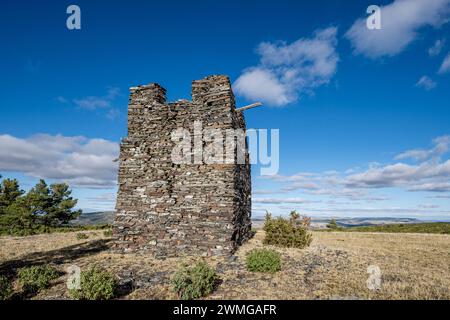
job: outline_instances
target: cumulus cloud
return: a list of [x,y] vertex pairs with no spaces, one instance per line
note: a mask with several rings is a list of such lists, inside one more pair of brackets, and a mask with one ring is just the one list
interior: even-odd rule
[[233,86],[236,93],[250,100],[259,100],[273,106],[283,106],[296,101],[303,94],[311,94],[315,88],[328,83],[336,72],[339,57],[336,51],[337,39],[337,28],[332,27],[322,30],[317,30],[311,38],[302,38],[292,43],[280,42],[276,43],[266,42],[259,44],[256,51],[260,58],[259,65],[247,68],[235,82]]
[[20,138],[5,134],[0,136],[0,171],[20,172],[33,177],[67,182],[72,186],[91,188],[111,187],[116,185],[117,164],[112,161],[117,158],[119,151],[119,144],[102,139],[90,139],[81,136],[71,137],[56,135],[39,134],[26,138]]
[[117,98],[121,96],[120,88],[114,87],[110,87],[105,95],[101,96],[89,96],[70,100],[63,96],[59,96],[55,99],[60,103],[65,104],[72,103],[78,108],[90,111],[98,111],[109,119],[114,119],[120,115],[120,112],[118,108],[114,107],[114,102]]
[[420,162],[417,164],[397,163],[385,165],[376,165],[363,172],[357,173],[350,175],[345,178],[345,185],[349,187],[372,188],[400,187],[412,191],[418,191],[441,192],[450,191],[450,160],[443,160],[441,159],[444,154],[448,153],[450,145],[450,136],[446,135],[437,138],[433,140],[433,147],[429,149],[419,149],[409,150],[399,154],[394,159],[399,160],[413,159]]
[[440,74],[442,74],[450,72],[450,52],[445,58],[442,63],[438,72]]
[[[272,190],[271,194],[289,194],[293,192],[300,192],[306,195],[328,197],[343,199],[347,199],[353,201],[365,201],[369,202],[378,201],[384,201],[389,199],[389,197],[370,194],[363,188],[358,188],[346,187],[344,184],[344,179],[345,177],[336,171],[328,171],[321,173],[313,173],[303,172],[288,176],[284,176],[280,175],[276,176],[264,177],[264,179],[268,179],[285,184],[287,184],[274,193]],[[270,194],[268,192],[263,194]]]
[[402,187],[410,188],[409,190],[417,191],[421,190],[426,191],[447,191],[443,189],[442,180],[448,180],[450,176],[450,160],[443,163],[424,162],[418,165],[410,165],[402,163],[398,163],[379,167],[380,168],[372,168],[364,172],[355,174],[347,177],[345,184],[350,187],[373,188]]
[[446,182],[430,182],[428,183],[418,184],[411,187],[409,191],[421,191],[440,192],[445,192],[450,191],[450,183]]
[[[444,157],[450,150],[450,135],[433,138],[431,147],[427,149],[418,149],[408,150],[397,155],[394,160],[404,160],[404,162],[393,161],[393,163],[383,164],[374,162],[369,164],[367,169],[357,168],[341,171],[327,171],[318,173],[304,172],[286,176],[282,175],[264,177],[261,179],[269,179],[274,183],[281,184],[279,188],[264,192],[268,198],[257,199],[256,204],[278,205],[287,204],[301,206],[300,211],[309,210],[313,212],[317,209],[304,207],[310,202],[317,199],[317,203],[333,205],[339,212],[350,212],[343,206],[358,204],[376,204],[391,203],[394,193],[390,192],[389,196],[382,194],[386,188],[392,188],[406,192],[424,192],[436,194],[435,198],[449,198],[450,186],[450,160]],[[377,208],[373,212],[390,213],[387,208]],[[332,208],[321,206],[317,210],[323,212],[329,212]],[[355,208],[354,212],[362,213],[371,211],[363,208],[359,209]],[[402,208],[393,208],[392,213],[403,213]],[[422,208],[423,213],[431,212],[432,207]],[[436,214],[448,214],[448,212],[438,212],[434,210]],[[409,211],[405,209],[404,213],[411,213],[415,211]],[[281,195],[276,198],[269,195]],[[407,164],[407,160],[414,162]]]
[[435,157],[439,157],[448,152],[450,148],[450,135],[446,135],[433,139],[433,147],[429,149],[418,149],[408,150],[397,155],[395,158],[397,160],[409,159],[409,158],[422,161],[431,158]]
[[413,41],[417,39],[420,31],[426,27],[438,27],[447,22],[450,15],[450,0],[396,0],[391,4],[381,7],[381,29],[369,30],[366,25],[366,18],[362,18],[355,21],[351,28],[346,32],[345,37],[351,41],[355,54],[361,54],[370,58],[377,58],[385,56],[393,56],[398,54],[407,48]]
[[433,46],[428,49],[428,54],[432,57],[439,55],[445,45],[445,40],[439,40],[441,39],[437,40],[436,40]]
[[428,91],[436,87],[437,83],[427,76],[422,76],[418,81],[415,86],[421,88]]

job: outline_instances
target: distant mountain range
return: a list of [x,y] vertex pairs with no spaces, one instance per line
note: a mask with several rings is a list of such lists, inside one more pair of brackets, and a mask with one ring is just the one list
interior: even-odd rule
[[[364,217],[360,218],[335,218],[338,225],[344,227],[349,227],[366,226],[388,224],[406,224],[424,222],[420,220],[411,218],[380,217],[379,217]],[[96,212],[84,213],[72,223],[83,225],[89,225],[112,224],[114,220],[115,211],[105,211],[103,212]],[[327,216],[326,218],[312,218],[311,226],[315,228],[325,228],[332,218]],[[261,217],[252,218],[253,226],[257,228],[262,226],[265,218]]]
[[[311,218],[311,227],[321,229],[326,227],[326,225],[334,218],[340,227],[353,227],[368,226],[388,224],[412,224],[414,223],[425,222],[420,220],[412,218],[381,217],[365,217],[357,218],[351,217],[345,218],[320,217],[322,218]],[[256,227],[262,226],[264,223],[264,218],[253,218],[253,225]]]
[[77,219],[73,221],[73,224],[84,225],[95,225],[108,224],[112,224],[114,220],[115,211],[105,211],[103,212],[94,212],[84,213],[80,215]]

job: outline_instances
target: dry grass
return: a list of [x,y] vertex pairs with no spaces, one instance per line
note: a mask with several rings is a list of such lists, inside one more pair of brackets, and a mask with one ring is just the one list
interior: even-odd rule
[[[274,248],[282,254],[282,270],[274,275],[253,273],[245,270],[245,255],[254,248],[262,248],[263,231],[258,231],[255,237],[238,250],[234,259],[218,258],[209,258],[208,262],[216,268],[222,280],[221,286],[207,299],[450,299],[450,235],[412,234],[387,234],[379,233],[313,232],[313,244],[307,250]],[[182,262],[193,258],[159,260],[143,255],[129,254],[125,255],[108,252],[108,240],[101,231],[84,231],[90,238],[81,240],[77,239],[76,233],[62,233],[39,235],[27,237],[0,237],[0,273],[13,274],[17,268],[34,264],[51,263],[64,272],[68,266],[75,264],[82,268],[96,264],[118,275],[125,285],[129,279],[133,279],[134,290],[124,290],[121,299],[173,299],[177,297],[170,290],[169,280],[173,273]],[[67,297],[65,286],[65,276],[56,281],[51,288],[33,298],[41,299],[63,299]],[[366,281],[369,275],[366,268],[371,265],[378,265],[382,273],[382,285],[380,290],[374,291],[367,289]]]

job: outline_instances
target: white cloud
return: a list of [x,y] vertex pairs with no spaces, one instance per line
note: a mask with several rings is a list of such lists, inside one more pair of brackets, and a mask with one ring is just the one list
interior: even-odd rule
[[117,177],[117,163],[112,162],[119,154],[119,144],[102,139],[90,139],[81,136],[75,137],[67,137],[60,135],[39,134],[26,138],[19,138],[8,135],[0,135],[0,171],[20,172],[33,177],[67,182],[72,186],[92,188],[111,187],[116,185]]
[[439,195],[428,196],[428,198],[443,199],[450,199],[450,194],[437,194]]
[[114,103],[117,98],[121,96],[120,88],[115,87],[110,87],[105,95],[101,96],[89,96],[70,100],[65,97],[61,96],[56,97],[56,101],[62,104],[72,103],[79,108],[90,111],[97,111],[108,119],[112,120],[118,117],[121,113],[118,108],[114,107]]
[[393,56],[398,54],[407,48],[418,36],[421,29],[425,27],[438,27],[448,21],[450,13],[450,0],[396,0],[391,4],[381,7],[381,30],[369,30],[366,25],[366,18],[362,18],[355,21],[351,28],[346,32],[345,37],[351,41],[355,54],[361,54],[371,58],[378,58],[384,56]]
[[94,110],[98,108],[109,108],[111,104],[110,101],[102,97],[89,96],[81,99],[75,99],[74,102],[76,105],[84,109],[90,110]]
[[442,63],[438,72],[440,74],[442,74],[450,72],[450,52],[445,58]]
[[440,207],[439,205],[433,204],[420,204],[418,207],[418,208],[423,209],[435,209]]
[[268,204],[283,204],[281,203],[290,204],[300,204],[316,202],[318,201],[313,201],[295,197],[293,198],[256,198],[252,200],[253,203]]
[[422,76],[415,85],[416,87],[423,88],[423,89],[428,91],[436,87],[437,83],[427,76]]
[[441,163],[431,162],[426,162],[416,165],[410,165],[402,163],[391,164],[377,168],[372,168],[364,172],[352,175],[347,177],[345,183],[348,187],[371,188],[378,188],[399,187],[406,188],[411,191],[428,191],[441,192],[450,190],[450,184],[445,183],[450,178],[450,160]]
[[308,181],[310,182],[306,182],[294,183],[288,186],[283,188],[282,191],[289,192],[289,191],[293,191],[301,189],[306,190],[316,190],[320,188],[320,186],[316,183],[312,182]]
[[[292,175],[286,176],[282,175],[263,177],[281,185],[277,188],[272,188],[272,192],[263,192],[268,197],[255,203],[277,206],[284,203],[292,205],[301,205],[317,199],[317,203],[333,205],[337,211],[344,213],[353,209],[344,207],[345,204],[356,205],[373,204],[377,206],[373,211],[387,214],[414,213],[400,208],[391,209],[379,207],[382,203],[391,203],[396,201],[395,196],[398,192],[402,193],[419,191],[434,194],[440,194],[434,198],[447,198],[450,191],[450,160],[443,157],[450,151],[450,135],[434,138],[431,147],[427,149],[415,149],[406,151],[396,156],[395,160],[415,160],[415,164],[396,162],[389,164],[384,164],[373,162],[368,164],[368,168],[364,170],[358,167],[339,172],[335,171],[326,171],[319,173],[302,172]],[[307,208],[302,205],[301,211],[306,210],[324,212],[330,212],[334,208],[327,207]],[[424,214],[430,213],[440,215],[450,213],[447,211],[439,212],[435,210],[423,210]],[[389,191],[389,197],[383,194],[386,188],[395,188],[395,192]],[[355,213],[371,212],[361,207],[361,209],[354,208]],[[284,195],[273,199],[270,195],[281,194]],[[299,201],[291,201],[296,198]],[[348,202],[343,202],[344,198]]]
[[253,67],[247,68],[235,82],[233,86],[236,93],[250,100],[259,100],[270,105],[281,106],[294,102],[304,93],[313,93],[314,89],[329,82],[336,72],[339,59],[336,49],[337,41],[336,37],[337,28],[331,27],[326,29],[316,31],[312,38],[302,38],[290,44],[283,42],[276,43],[264,42],[257,47],[257,52],[260,56],[260,65]]
[[250,100],[260,100],[269,104],[277,106],[285,105],[292,101],[293,99],[288,92],[288,88],[283,84],[279,80],[275,74],[271,70],[263,69],[257,67],[246,70],[234,83],[234,87],[237,93],[244,96]]
[[[288,176],[270,176],[263,179],[268,179],[282,183],[289,183],[276,191],[272,191],[271,194],[288,194],[294,192],[301,192],[306,195],[315,196],[320,196],[336,198],[348,199],[352,201],[366,201],[368,202],[389,200],[389,198],[385,196],[381,196],[372,194],[368,194],[364,188],[356,188],[346,187],[344,181],[344,176],[336,171],[328,171],[321,173],[311,173],[303,172]],[[270,194],[268,191],[263,194]]]
[[441,39],[437,40],[436,40],[433,46],[428,49],[428,54],[432,57],[439,55],[445,45],[445,40],[439,40]]
[[57,98],[56,96],[56,101],[60,102],[58,103],[67,104],[69,102],[66,98],[62,96],[58,96]]
[[120,95],[120,89],[113,87],[109,88],[107,94],[104,96],[89,96],[84,98],[74,99],[73,102],[81,108],[89,110],[94,110],[100,108],[110,108],[113,100]]
[[440,192],[445,192],[450,191],[450,183],[446,182],[428,182],[430,183],[425,183],[412,186],[409,190],[412,191],[421,191]]
[[446,135],[433,139],[433,147],[430,149],[417,149],[409,150],[399,154],[394,158],[397,160],[401,160],[410,158],[421,161],[429,159],[429,158],[438,157],[446,153],[450,150],[450,135]]
[[116,193],[102,193],[104,194],[100,194],[93,197],[87,197],[86,200],[93,204],[111,204],[116,202]]

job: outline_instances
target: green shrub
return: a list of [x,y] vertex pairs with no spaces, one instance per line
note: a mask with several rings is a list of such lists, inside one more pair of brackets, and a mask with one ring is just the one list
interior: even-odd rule
[[78,233],[76,236],[77,239],[80,240],[88,239],[89,237],[87,234],[83,233]]
[[114,275],[106,271],[104,271],[96,267],[94,267],[86,271],[81,272],[80,277],[80,289],[70,289],[69,294],[73,299],[82,300],[108,300],[114,298],[116,292],[117,286],[117,281]]
[[112,235],[112,230],[105,230],[103,233],[104,236],[107,237],[111,237]]
[[253,272],[263,272],[274,273],[281,270],[281,257],[279,253],[273,250],[267,249],[253,249],[247,256],[246,260],[247,270]]
[[335,219],[332,219],[326,226],[328,229],[335,230],[339,229],[339,227]]
[[10,298],[12,294],[12,287],[11,283],[8,279],[8,278],[4,276],[0,276],[0,300],[6,300]]
[[18,274],[18,278],[20,285],[21,283],[22,288],[25,293],[36,293],[50,286],[50,281],[59,277],[59,272],[54,268],[48,265],[42,266],[35,266],[27,267],[19,269]]
[[279,246],[283,247],[304,248],[310,245],[312,240],[312,234],[307,230],[311,219],[304,217],[301,220],[299,215],[295,211],[291,213],[290,219],[280,218],[273,219],[269,213],[267,214],[263,230],[265,231],[265,238],[263,242],[265,244]]
[[217,280],[217,276],[215,270],[208,266],[204,261],[200,261],[195,266],[191,267],[185,265],[179,270],[175,274],[171,282],[173,290],[178,294],[179,298],[185,300],[189,300],[203,297],[211,293],[214,289]]

